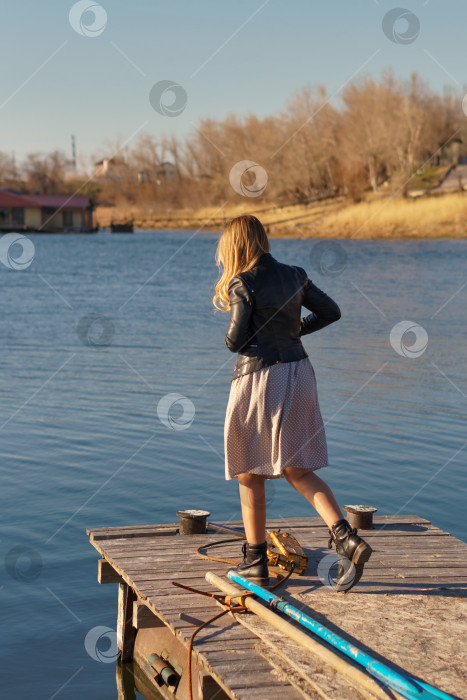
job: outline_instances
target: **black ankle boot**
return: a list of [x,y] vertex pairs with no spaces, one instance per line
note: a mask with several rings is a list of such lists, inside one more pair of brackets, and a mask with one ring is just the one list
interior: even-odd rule
[[255,583],[263,586],[269,584],[269,576],[267,560],[267,542],[260,544],[251,544],[246,541],[242,543],[242,551],[244,558],[243,562],[233,568],[234,571]]
[[327,546],[332,549],[332,541],[336,546],[336,550],[338,557],[338,568],[336,586],[336,591],[346,591],[353,587],[360,579],[363,573],[363,566],[369,559],[373,550],[357,533],[357,529],[351,527],[346,519],[341,519],[334,524],[329,530],[330,538]]

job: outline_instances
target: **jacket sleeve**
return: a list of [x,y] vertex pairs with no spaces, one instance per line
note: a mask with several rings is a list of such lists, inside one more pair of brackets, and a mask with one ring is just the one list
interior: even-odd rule
[[245,346],[250,339],[250,335],[249,328],[253,305],[253,297],[247,286],[239,276],[234,276],[231,280],[228,287],[230,306],[230,321],[225,339],[225,343],[231,352],[238,352]]
[[298,268],[304,280],[302,305],[312,312],[307,316],[301,318],[299,335],[302,336],[312,333],[340,319],[341,315],[340,309],[336,302],[323,291],[314,285],[312,281],[307,276],[306,271],[302,268]]

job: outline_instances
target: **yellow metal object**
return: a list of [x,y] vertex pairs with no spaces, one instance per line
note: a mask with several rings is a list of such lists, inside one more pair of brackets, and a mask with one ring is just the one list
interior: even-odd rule
[[293,563],[293,572],[302,575],[305,573],[309,559],[295,537],[286,532],[281,533],[280,528],[267,532],[267,542],[268,564],[272,566],[277,566],[283,570],[290,571]]
[[246,610],[245,602],[245,598],[254,594],[248,591],[243,592],[245,593],[240,593],[234,596],[226,596],[224,601],[225,605],[232,606],[243,606]]

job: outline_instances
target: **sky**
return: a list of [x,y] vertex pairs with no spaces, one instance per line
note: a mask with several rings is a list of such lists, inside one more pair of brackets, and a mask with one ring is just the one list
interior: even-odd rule
[[[339,93],[349,81],[369,75],[379,79],[385,69],[392,68],[396,77],[406,80],[415,69],[437,92],[448,86],[463,94],[465,86],[467,7],[465,0],[287,0],[103,0],[99,3],[89,0],[19,0],[1,3],[2,37],[0,48],[2,71],[0,102],[0,151],[14,153],[18,162],[29,152],[43,153],[58,149],[71,156],[71,134],[75,135],[79,160],[102,154],[119,138],[122,143],[134,144],[140,134],[188,136],[203,117],[222,119],[230,114],[267,116],[280,113],[296,92],[306,86],[324,85],[333,105],[339,106]],[[174,107],[177,114],[165,114],[176,93],[160,91],[170,82],[179,86]],[[396,21],[387,13],[399,7]]]

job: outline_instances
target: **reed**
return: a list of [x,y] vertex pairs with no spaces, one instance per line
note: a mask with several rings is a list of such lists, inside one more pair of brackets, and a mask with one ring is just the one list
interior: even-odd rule
[[396,232],[418,233],[421,237],[425,234],[432,235],[437,226],[443,231],[448,227],[452,227],[454,236],[459,227],[463,229],[467,214],[467,196],[459,193],[415,199],[394,198],[390,197],[370,202],[363,202],[356,204],[351,204],[323,218],[320,222],[320,228],[331,230],[351,231],[351,235],[358,237],[365,237],[372,234],[389,234]]

